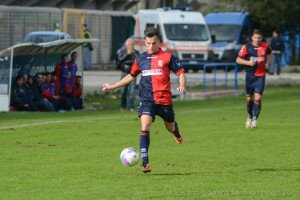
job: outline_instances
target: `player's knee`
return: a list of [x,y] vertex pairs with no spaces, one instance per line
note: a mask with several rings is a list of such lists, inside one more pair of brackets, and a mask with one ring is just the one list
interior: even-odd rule
[[142,125],[142,130],[147,131],[151,130],[150,129],[151,123],[145,123],[143,124]]

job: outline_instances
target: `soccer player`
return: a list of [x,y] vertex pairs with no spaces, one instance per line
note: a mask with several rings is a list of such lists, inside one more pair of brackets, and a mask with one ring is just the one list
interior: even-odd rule
[[150,141],[150,128],[152,123],[155,119],[156,115],[160,116],[164,121],[165,126],[168,131],[172,133],[177,144],[181,144],[183,140],[182,134],[179,130],[178,124],[175,120],[175,116],[172,104],[172,98],[170,80],[170,71],[173,71],[179,78],[179,86],[177,90],[182,93],[186,93],[186,78],[184,72],[184,70],[178,61],[172,54],[164,51],[159,48],[159,30],[153,27],[150,27],[144,31],[145,39],[145,44],[147,48],[147,51],[137,56],[132,66],[131,72],[121,80],[114,84],[105,83],[102,90],[105,91],[113,90],[130,83],[135,79],[137,75],[141,73],[141,79],[139,85],[139,93],[140,105],[138,109],[138,113],[141,122],[140,143],[140,148],[142,159],[142,171],[146,173],[151,171],[148,156],[148,152]]
[[266,71],[268,71],[270,67],[269,67],[271,60],[271,49],[268,44],[262,41],[263,36],[260,30],[254,29],[252,36],[252,42],[247,44],[243,45],[240,51],[236,60],[237,64],[245,65],[246,75],[245,82],[246,80],[246,93],[247,109],[248,115],[246,123],[246,128],[257,128],[257,119],[258,119],[262,104],[262,95],[264,90],[265,82]]

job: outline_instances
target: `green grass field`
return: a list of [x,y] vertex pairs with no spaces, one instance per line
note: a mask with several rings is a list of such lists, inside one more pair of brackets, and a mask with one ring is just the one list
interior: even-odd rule
[[300,199],[300,97],[299,88],[288,88],[267,88],[264,95],[262,112],[259,121],[259,129],[248,131],[245,127],[246,113],[244,96],[232,97],[202,101],[180,101],[174,102],[176,117],[184,136],[183,144],[177,145],[170,134],[166,131],[160,118],[156,118],[151,131],[150,159],[152,172],[147,174],[143,174],[139,165],[128,167],[122,166],[119,160],[119,155],[124,147],[134,147],[138,149],[140,124],[139,120],[135,113],[119,113],[118,100],[103,100],[102,110],[92,111],[83,111],[64,113],[0,113],[0,199],[128,199],[286,199]]

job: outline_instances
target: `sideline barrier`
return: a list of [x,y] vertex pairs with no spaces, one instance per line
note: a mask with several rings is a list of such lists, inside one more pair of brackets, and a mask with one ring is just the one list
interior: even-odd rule
[[[227,90],[228,90],[228,82],[232,80],[233,82],[233,88],[234,90],[238,90],[238,65],[235,63],[205,63],[203,67],[203,79],[202,92],[205,93],[206,93],[207,89],[207,83],[208,81],[212,81],[213,83],[213,89],[214,93],[216,91],[217,81],[223,81],[224,79],[224,89]],[[217,78],[217,70],[220,69],[224,69],[225,74],[224,75],[225,77],[221,79],[219,78]],[[206,77],[207,71],[208,69],[212,70],[213,74],[213,78],[208,78]],[[228,75],[231,70],[229,69],[234,69],[234,76],[233,78],[229,78]]]

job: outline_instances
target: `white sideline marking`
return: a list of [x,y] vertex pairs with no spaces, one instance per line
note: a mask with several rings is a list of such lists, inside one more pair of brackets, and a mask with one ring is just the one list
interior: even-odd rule
[[[105,120],[119,118],[119,114],[118,116],[112,117],[102,117],[90,119],[78,120],[64,120],[48,122],[33,123],[29,124],[25,124],[10,126],[1,127],[0,130],[4,130],[16,128],[25,127],[31,127],[45,125],[54,124],[67,123],[71,123],[95,121]],[[233,107],[217,108],[213,108],[197,109],[186,111],[179,111],[175,113],[187,113],[202,112],[206,112],[215,111],[216,109],[220,110],[237,109],[244,109],[244,106],[231,106]],[[294,101],[289,101],[273,103],[267,103],[263,106],[265,107],[269,107],[270,106],[286,104],[296,103],[300,104],[298,100],[292,100]],[[298,125],[298,123],[289,123],[289,125]],[[268,123],[266,124],[270,124],[272,123]]]
[[86,119],[82,120],[64,120],[58,121],[46,122],[34,123],[18,125],[10,126],[1,127],[0,130],[10,129],[24,127],[29,127],[45,125],[53,124],[68,123],[72,123],[92,121],[97,121],[102,120],[113,119],[113,117],[103,117],[101,118]]

